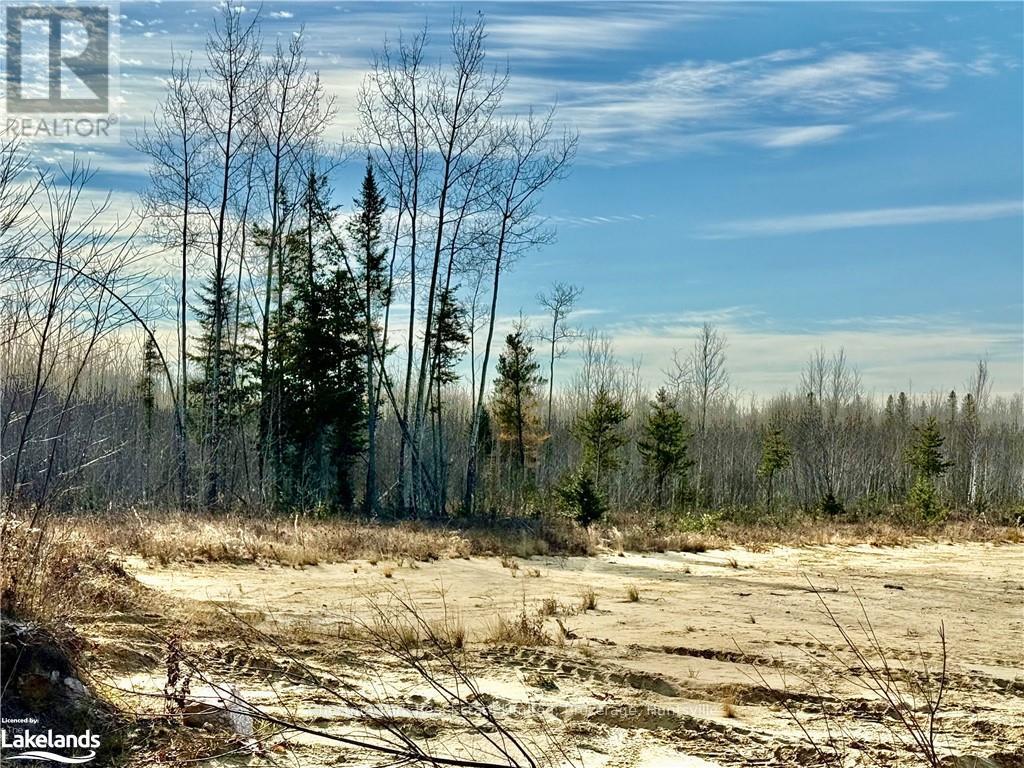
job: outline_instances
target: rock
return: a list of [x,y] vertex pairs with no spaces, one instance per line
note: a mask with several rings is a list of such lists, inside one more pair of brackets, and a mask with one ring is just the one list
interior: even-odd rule
[[237,691],[233,689],[218,690],[207,696],[199,696],[186,703],[182,711],[182,721],[187,727],[227,731],[245,738],[250,738],[254,735],[253,718],[245,712],[246,704]]
[[95,765],[106,764],[123,749],[123,729],[115,709],[96,696],[82,680],[71,653],[49,632],[40,626],[5,615],[0,615],[0,643],[3,655],[0,706],[0,715],[6,721],[18,722],[18,731],[27,730],[34,735],[52,733],[74,736],[89,732],[101,737]]
[[88,691],[84,684],[76,678],[68,676],[64,678],[64,684],[72,693],[74,695],[82,697],[88,695]]
[[211,704],[199,702],[188,702],[182,710],[182,720],[185,725],[192,728],[203,728],[212,727],[216,729],[230,730],[232,726],[231,714],[222,708]]

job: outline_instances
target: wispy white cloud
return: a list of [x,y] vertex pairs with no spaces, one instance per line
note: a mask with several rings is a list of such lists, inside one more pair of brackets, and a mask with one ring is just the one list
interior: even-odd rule
[[819,143],[829,141],[847,132],[850,126],[839,124],[825,124],[823,125],[799,126],[763,129],[757,132],[761,139],[761,146],[772,148],[786,148]]
[[569,216],[554,216],[548,217],[552,223],[579,227],[588,226],[597,226],[610,224],[635,223],[645,221],[653,217],[649,214],[611,214],[607,215]]
[[799,234],[846,229],[992,220],[1002,218],[1018,217],[1024,214],[1024,200],[1004,200],[978,203],[883,208],[733,220],[721,223],[702,236],[708,239],[724,239]]
[[740,11],[736,9],[690,4],[652,4],[631,3],[627,5],[607,4],[598,8],[581,6],[587,13],[544,13],[505,15],[499,5],[489,16],[488,31],[490,47],[495,55],[532,61],[540,60],[593,57],[615,50],[628,50],[638,47],[651,35],[670,27],[696,23]]
[[704,150],[731,144],[744,144],[780,150],[838,140],[865,124],[904,121],[923,122],[951,118],[949,111],[905,106],[905,101],[916,92],[934,92],[946,88],[956,76],[996,75],[1011,66],[1005,58],[980,53],[978,58],[964,62],[931,48],[839,50],[823,45],[815,48],[782,49],[758,56],[728,60],[689,60],[646,69],[625,80],[603,81],[529,77],[515,79],[511,99],[521,105],[558,99],[561,115],[580,129],[585,148],[593,152],[642,155],[669,150]]
[[[983,321],[976,317],[957,314],[936,316],[855,317],[838,320],[808,323],[805,327],[781,327],[765,314],[742,306],[668,315],[625,318],[605,326],[620,359],[639,361],[642,375],[652,385],[664,379],[664,372],[671,367],[674,350],[690,350],[704,321],[714,322],[727,337],[727,367],[736,389],[762,397],[793,389],[809,356],[818,349],[835,350],[842,348],[861,373],[866,392],[879,396],[903,389],[920,393],[958,388],[966,381],[976,360],[982,357],[988,359],[997,393],[1008,395],[1024,390],[1024,339],[1019,325]],[[571,376],[578,361],[568,358],[561,366],[560,378]]]

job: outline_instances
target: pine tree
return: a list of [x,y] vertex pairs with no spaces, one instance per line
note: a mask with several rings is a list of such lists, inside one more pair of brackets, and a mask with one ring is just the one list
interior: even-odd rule
[[376,183],[372,163],[368,158],[360,196],[355,201],[355,216],[348,222],[347,229],[354,246],[354,257],[359,273],[356,277],[362,293],[361,300],[364,346],[365,391],[366,395],[367,465],[363,510],[368,516],[377,513],[377,447],[378,397],[377,386],[382,369],[384,349],[377,351],[377,336],[383,308],[390,303],[390,289],[387,271],[386,250],[381,243],[383,216],[386,210],[386,202]]
[[651,409],[643,426],[643,436],[638,444],[638,448],[647,468],[655,478],[656,486],[656,504],[660,509],[663,503],[664,489],[667,481],[676,478],[685,478],[685,470],[693,464],[687,456],[689,436],[684,418],[677,409],[675,401],[671,398],[665,388],[659,388],[651,405]]
[[595,479],[599,484],[608,471],[618,468],[619,464],[618,450],[628,442],[621,430],[622,425],[628,417],[629,413],[620,399],[611,395],[606,388],[600,387],[589,410],[578,419],[573,429],[583,444],[584,465],[592,469],[595,474]]
[[790,466],[792,458],[792,451],[785,437],[781,424],[774,420],[765,431],[762,440],[762,453],[757,475],[766,480],[766,493],[768,512],[772,510],[774,498],[774,478],[777,473],[784,470]]
[[915,472],[915,479],[908,498],[911,505],[927,518],[934,517],[938,510],[938,501],[935,486],[935,480],[946,472],[953,465],[944,458],[943,451],[944,438],[941,434],[936,416],[929,416],[924,423],[915,427],[915,438],[906,451],[905,459],[907,463]]
[[532,459],[536,449],[545,439],[538,414],[540,389],[546,381],[539,374],[539,365],[535,359],[533,347],[527,343],[525,330],[520,327],[505,338],[505,347],[498,359],[493,406],[495,421],[499,430],[499,441],[511,446],[516,467],[520,472],[526,467],[528,459]]

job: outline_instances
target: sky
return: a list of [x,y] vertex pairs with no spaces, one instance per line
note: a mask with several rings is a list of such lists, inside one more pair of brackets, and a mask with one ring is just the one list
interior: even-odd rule
[[[584,286],[576,323],[611,334],[623,362],[636,361],[651,384],[659,383],[675,349],[689,349],[701,322],[713,322],[725,335],[732,383],[738,393],[765,396],[796,386],[803,363],[816,349],[845,350],[872,394],[904,390],[918,394],[963,388],[978,358],[988,359],[996,393],[1024,389],[1024,61],[1024,3],[558,3],[398,3],[264,2],[259,8],[268,42],[304,25],[308,52],[339,108],[328,137],[339,140],[356,129],[355,96],[372,55],[388,37],[429,25],[439,46],[453,12],[486,15],[489,60],[512,71],[505,108],[513,112],[558,104],[558,120],[580,132],[579,153],[570,176],[547,192],[540,209],[557,229],[557,241],[524,257],[508,275],[499,309],[502,319],[539,314],[536,293],[556,280]],[[96,183],[125,208],[146,182],[146,165],[127,141],[156,104],[172,50],[201,58],[215,3],[120,2],[121,142],[79,147],[100,171]],[[67,159],[69,148],[53,143],[33,148],[45,162]],[[340,178],[342,200],[355,194],[359,162]],[[572,354],[561,367],[563,378],[573,370]]]

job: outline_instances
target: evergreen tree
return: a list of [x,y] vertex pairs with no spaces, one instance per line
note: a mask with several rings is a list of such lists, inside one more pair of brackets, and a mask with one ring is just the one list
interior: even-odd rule
[[329,193],[324,176],[309,173],[303,206],[305,225],[290,234],[285,243],[285,278],[287,290],[281,318],[282,439],[285,466],[280,491],[290,503],[334,506],[347,510],[353,505],[352,469],[363,447],[365,360],[365,342],[362,306],[356,283],[345,267],[343,247],[331,234],[331,224],[337,211],[328,205]]
[[915,472],[915,479],[908,498],[909,502],[926,517],[933,517],[938,511],[938,503],[935,485],[935,480],[946,472],[952,464],[943,457],[944,438],[941,434],[936,416],[929,416],[924,423],[915,428],[915,439],[908,448],[905,457],[906,462]]
[[141,458],[144,467],[143,480],[143,490],[145,495],[149,496],[150,476],[150,466],[153,432],[153,423],[156,406],[157,379],[162,363],[157,347],[152,337],[147,334],[144,341],[142,353],[142,361],[140,375],[137,385],[137,390],[142,408],[144,431],[142,437],[142,454]]
[[618,468],[619,464],[618,450],[628,442],[620,429],[629,415],[621,399],[610,394],[606,388],[600,387],[589,410],[578,419],[574,428],[583,445],[584,464],[594,471],[596,480],[599,484],[608,471]]
[[757,475],[766,480],[766,493],[768,512],[772,510],[774,498],[774,478],[777,473],[784,470],[790,466],[792,458],[792,451],[785,437],[781,424],[775,419],[765,431],[762,440],[762,453]]
[[[207,466],[206,502],[211,508],[221,504],[224,493],[225,474],[228,464],[228,436],[239,429],[252,404],[255,352],[248,339],[252,329],[250,323],[240,322],[235,316],[235,290],[221,275],[221,287],[217,288],[218,277],[215,270],[201,285],[198,292],[199,303],[192,308],[199,331],[189,355],[198,373],[189,379],[189,395],[194,401],[191,411],[197,418]],[[237,326],[239,330],[239,344],[223,329]]]
[[455,369],[470,340],[467,331],[466,311],[454,297],[458,288],[449,287],[443,289],[440,298],[438,311],[432,332],[433,357],[431,361],[430,375],[434,394],[431,406],[431,413],[434,419],[434,473],[438,495],[436,509],[444,511],[447,505],[448,467],[447,448],[443,426],[442,392],[444,387],[452,384],[458,380]]
[[378,359],[377,340],[381,315],[391,300],[385,249],[381,241],[386,202],[377,185],[371,162],[368,158],[360,196],[355,201],[355,215],[346,226],[354,247],[354,257],[358,270],[357,280],[361,290],[361,308],[363,331],[366,407],[367,457],[366,485],[363,503],[364,513],[373,516],[377,510],[377,429],[379,400],[377,385],[381,378],[382,360]]
[[546,381],[539,374],[539,365],[535,359],[533,347],[527,343],[525,330],[519,326],[514,332],[506,336],[504,349],[499,356],[493,406],[495,421],[499,430],[499,441],[511,446],[516,467],[521,472],[534,455],[535,450],[545,439],[540,423],[538,412],[540,389]]
[[575,520],[580,525],[586,527],[604,517],[607,512],[607,503],[606,498],[585,467],[581,467],[565,479],[556,490],[556,497],[562,510]]
[[459,286],[444,288],[440,296],[439,307],[432,334],[432,346],[434,350],[431,372],[432,381],[437,385],[449,385],[459,380],[455,368],[462,357],[470,340],[468,333],[466,310],[455,298]]
[[651,409],[643,426],[643,436],[638,444],[638,448],[647,468],[655,478],[656,486],[656,503],[659,508],[663,505],[664,490],[667,480],[679,477],[685,478],[685,470],[693,464],[687,456],[689,434],[686,429],[686,422],[665,388],[659,388],[651,405]]
[[896,419],[901,426],[908,426],[910,415],[910,405],[908,396],[905,392],[901,391],[898,395],[896,406]]
[[902,460],[905,454],[910,424],[910,403],[907,393],[900,391],[895,399],[890,395],[887,400],[884,412],[885,435],[889,447],[891,464],[889,486],[889,498],[894,501],[904,498],[907,492],[910,477]]
[[142,367],[141,374],[138,384],[138,390],[143,411],[146,435],[147,450],[151,439],[153,419],[156,401],[156,381],[161,365],[160,359],[154,339],[147,334],[143,346]]

